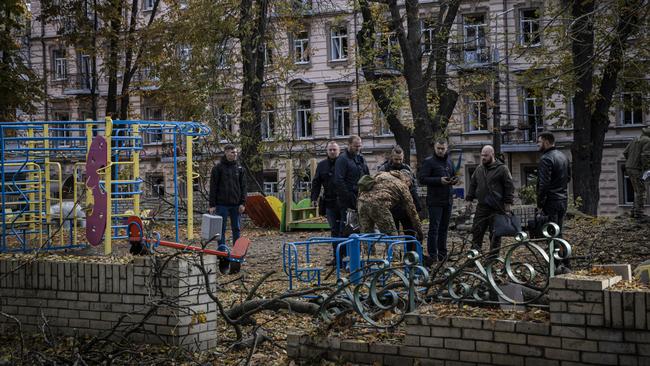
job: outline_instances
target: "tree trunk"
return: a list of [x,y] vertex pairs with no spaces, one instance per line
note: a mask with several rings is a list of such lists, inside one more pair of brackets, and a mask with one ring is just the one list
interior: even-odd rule
[[262,99],[262,87],[264,79],[264,48],[266,35],[268,2],[264,0],[260,0],[255,3],[251,0],[245,0],[241,2],[240,33],[240,39],[242,58],[243,79],[240,132],[242,160],[248,172],[253,184],[249,184],[249,190],[256,190],[263,191],[262,183],[263,179],[263,159],[261,147]]
[[108,83],[108,88],[106,106],[106,116],[117,118],[117,79],[119,48],[119,38],[121,29],[122,1],[118,0],[112,0],[112,5],[115,9],[111,15],[109,22],[110,26],[108,38],[109,40],[109,45],[107,65]]
[[594,16],[589,16],[595,9],[595,1],[573,2],[572,14],[575,19],[570,30],[574,71],[577,81],[577,89],[574,99],[574,133],[572,146],[574,199],[581,198],[582,202],[581,211],[590,215],[597,215],[600,196],[599,186],[604,142],[609,123],[609,111],[621,68],[625,48],[628,38],[639,21],[636,11],[641,2],[637,1],[627,1],[618,9],[613,10],[618,17],[618,23],[611,42],[609,57],[604,65],[602,78],[594,102],[589,101],[593,96],[594,50],[595,41],[594,34]]

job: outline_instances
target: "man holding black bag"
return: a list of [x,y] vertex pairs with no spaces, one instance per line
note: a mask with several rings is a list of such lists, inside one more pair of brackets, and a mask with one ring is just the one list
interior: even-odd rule
[[[331,237],[335,238],[341,237],[342,223],[341,211],[337,203],[337,188],[335,182],[335,166],[340,150],[339,145],[334,141],[329,141],[326,146],[327,152],[327,158],[318,163],[314,177],[312,181],[311,201],[313,206],[318,205],[320,215],[327,218],[331,231]],[[336,244],[333,243],[333,259],[332,264],[335,263],[336,253]],[[323,195],[319,196],[323,187]]]
[[[488,227],[492,228],[494,218],[498,215],[506,213],[511,213],[511,208],[514,198],[514,185],[512,177],[506,165],[502,162],[496,159],[494,150],[492,146],[486,144],[481,151],[481,164],[475,171],[471,178],[470,185],[466,200],[470,202],[476,199],[478,200],[472,230],[472,248],[480,251],[482,248],[483,237]],[[501,241],[499,236],[490,233],[490,245],[491,251],[498,251]],[[497,253],[492,253],[496,256]]]

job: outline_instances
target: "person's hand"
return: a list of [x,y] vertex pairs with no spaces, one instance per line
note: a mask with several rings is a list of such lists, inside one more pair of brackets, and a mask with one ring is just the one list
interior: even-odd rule
[[455,176],[452,176],[450,180],[452,182],[449,184],[453,185],[457,185],[459,182],[459,177],[454,175]]
[[452,180],[448,177],[441,177],[441,182],[446,185],[450,185],[452,184]]
[[240,205],[239,208],[239,212],[240,214],[244,213],[245,209],[245,206],[244,205]]
[[505,204],[504,207],[505,211],[508,212],[512,212],[512,205],[510,204]]
[[213,215],[215,213],[216,209],[215,207],[210,207],[208,211],[209,211],[209,214]]

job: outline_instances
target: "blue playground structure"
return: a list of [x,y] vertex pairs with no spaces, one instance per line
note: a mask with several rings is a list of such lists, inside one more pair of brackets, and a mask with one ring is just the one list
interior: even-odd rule
[[[90,244],[97,245],[103,241],[105,254],[111,254],[111,239],[128,239],[126,218],[132,215],[140,216],[140,200],[144,187],[140,172],[140,154],[144,152],[146,144],[167,142],[172,145],[173,176],[178,177],[178,164],[180,158],[192,162],[192,144],[200,137],[210,135],[210,128],[198,122],[180,122],[135,120],[117,121],[107,118],[101,121],[52,121],[0,122],[0,172],[2,209],[0,213],[2,236],[0,240],[0,252],[29,252],[37,250],[52,250],[84,247]],[[67,209],[63,197],[63,175],[71,170],[73,178],[73,204],[68,202]],[[176,241],[179,241],[179,195],[178,178],[174,181],[174,196]],[[186,184],[188,212],[192,212],[192,184]],[[188,239],[193,239],[192,215],[187,215]],[[186,164],[187,177],[194,177],[193,164]],[[88,158],[92,145],[99,146],[94,155]],[[104,221],[105,230],[100,233],[97,224]],[[80,232],[87,220],[86,236]],[[54,206],[58,206],[58,215],[51,213]],[[103,201],[106,205],[102,211],[99,206]],[[89,182],[94,179],[96,186],[90,186]]]
[[[294,281],[311,284],[321,285],[321,276],[324,268],[315,266],[313,262],[313,251],[315,247],[325,246],[329,249],[336,243],[336,271],[337,279],[341,279],[346,272],[349,276],[350,282],[357,284],[364,275],[373,270],[375,263],[377,268],[383,267],[386,262],[390,264],[395,260],[396,248],[402,248],[404,254],[410,249],[416,252],[422,259],[422,245],[415,237],[406,235],[394,236],[372,233],[370,234],[353,234],[348,238],[314,237],[305,241],[295,242],[288,242],[283,245],[283,270],[289,281],[289,290],[294,290]],[[346,258],[341,258],[341,254],[344,247],[347,254]],[[383,256],[371,254],[381,252]]]

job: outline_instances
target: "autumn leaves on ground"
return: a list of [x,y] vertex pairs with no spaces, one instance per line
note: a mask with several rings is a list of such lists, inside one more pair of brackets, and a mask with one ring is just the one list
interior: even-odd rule
[[[391,331],[379,331],[365,326],[363,322],[346,322],[339,324],[325,324],[318,318],[285,310],[277,311],[263,311],[256,314],[243,327],[244,339],[236,343],[233,328],[220,319],[218,327],[219,346],[208,352],[191,354],[171,347],[140,345],[134,346],[131,359],[143,364],[206,364],[225,365],[246,364],[269,365],[292,363],[286,358],[285,341],[288,332],[305,332],[336,335],[345,338],[357,338],[369,341],[400,342],[401,332],[399,327]],[[609,263],[630,263],[634,267],[650,255],[650,224],[637,224],[626,218],[573,218],[566,225],[565,238],[573,246],[574,269],[578,270],[590,268],[592,264]],[[322,232],[283,233],[255,228],[250,225],[244,228],[244,234],[253,241],[241,273],[234,275],[220,275],[217,280],[223,285],[217,293],[223,305],[229,308],[245,300],[253,287],[263,277],[272,272],[262,283],[255,296],[261,298],[272,298],[287,291],[288,283],[282,268],[282,245],[286,242],[297,241],[314,236],[327,235]],[[499,310],[435,303],[427,306],[426,311],[441,314],[461,313],[500,318],[528,318],[532,320],[545,320],[545,311],[534,309],[524,314],[515,314]],[[56,358],[55,354],[70,355],[79,344],[74,338],[44,339],[43,334],[25,335],[24,342],[29,351]],[[313,265],[324,268],[323,277],[325,283],[334,284],[336,276],[326,264],[331,258],[331,248],[321,247],[313,259]],[[16,334],[10,335],[0,335],[0,364],[10,359],[8,355],[19,346],[20,340]],[[450,246],[458,246],[467,241],[467,232],[450,232]],[[87,256],[82,257],[53,254],[44,254],[52,260],[97,260],[95,256]],[[120,257],[109,259],[123,263],[128,257],[128,246],[124,245],[117,249]],[[161,235],[171,234],[171,229],[161,227]],[[4,257],[13,256],[5,253]]]

